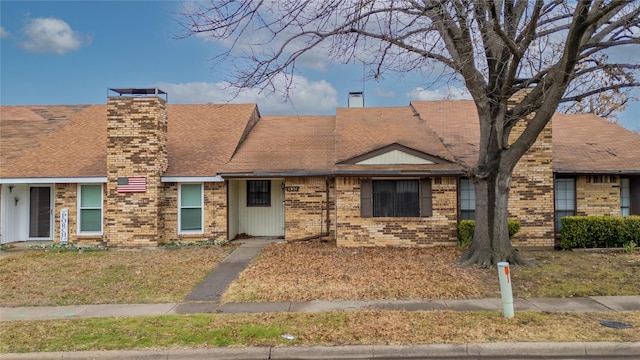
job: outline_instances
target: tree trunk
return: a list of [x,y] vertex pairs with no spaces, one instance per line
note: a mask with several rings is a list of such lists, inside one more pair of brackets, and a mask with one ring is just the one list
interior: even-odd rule
[[475,212],[475,226],[474,237],[471,245],[461,256],[459,260],[462,266],[476,264],[480,267],[487,267],[506,260],[511,264],[526,264],[524,260],[512,246],[508,231],[508,199],[512,176],[510,169],[503,169],[498,166],[493,171],[489,171],[487,176],[474,178],[476,207]]

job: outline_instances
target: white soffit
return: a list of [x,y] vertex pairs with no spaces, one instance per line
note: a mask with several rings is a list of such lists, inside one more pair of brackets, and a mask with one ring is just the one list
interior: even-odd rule
[[433,162],[425,159],[396,149],[361,161],[355,164],[362,165],[391,165],[414,164],[427,165],[436,164]]

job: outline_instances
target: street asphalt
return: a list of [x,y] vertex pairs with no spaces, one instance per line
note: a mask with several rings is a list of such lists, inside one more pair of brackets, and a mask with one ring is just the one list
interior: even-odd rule
[[[637,342],[617,343],[604,342],[586,343],[499,343],[447,345],[441,344],[402,346],[386,345],[224,348],[165,350],[144,350],[0,354],[1,360],[28,359],[290,359],[486,359],[492,358],[509,359],[541,358],[574,359],[592,358],[597,359],[618,358],[640,359],[640,338]],[[351,311],[373,309],[415,311],[428,310],[476,311],[480,310],[499,311],[504,309],[500,298],[464,300],[420,300],[324,301],[251,303],[219,303],[220,296],[228,286],[249,264],[267,243],[275,240],[245,240],[188,295],[185,302],[161,304],[116,304],[39,307],[0,307],[0,322],[101,317],[151,316],[173,314],[218,313],[222,314],[245,313]],[[583,298],[561,298],[514,299],[514,311],[568,312],[629,311],[640,311],[640,296],[595,296]],[[3,251],[5,257],[11,255]]]

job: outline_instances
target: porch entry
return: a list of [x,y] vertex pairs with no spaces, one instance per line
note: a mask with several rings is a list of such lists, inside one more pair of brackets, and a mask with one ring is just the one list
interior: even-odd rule
[[281,237],[285,235],[284,220],[284,178],[272,178],[268,179],[248,179],[228,180],[228,239],[233,239],[239,234],[245,234],[255,237]]
[[30,187],[29,194],[30,203],[29,206],[29,238],[51,238],[51,187]]

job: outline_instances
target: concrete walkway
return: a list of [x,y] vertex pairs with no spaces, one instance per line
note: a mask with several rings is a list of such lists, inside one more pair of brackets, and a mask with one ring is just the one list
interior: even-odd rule
[[192,291],[185,299],[189,302],[199,302],[204,301],[217,302],[228,287],[251,262],[260,252],[266,244],[277,241],[274,239],[252,239],[250,240],[241,242],[241,245],[230,254],[197,286]]

